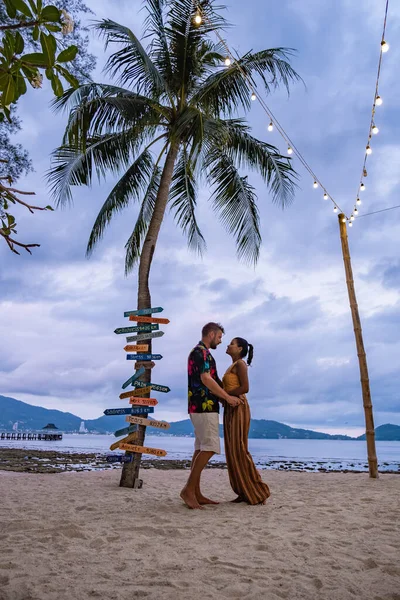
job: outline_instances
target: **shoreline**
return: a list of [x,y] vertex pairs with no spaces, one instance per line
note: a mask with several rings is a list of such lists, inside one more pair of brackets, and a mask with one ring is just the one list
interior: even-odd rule
[[[52,473],[113,470],[122,468],[120,463],[108,463],[106,459],[107,455],[92,452],[84,453],[47,450],[12,448],[0,448],[0,471],[27,473]],[[357,474],[368,473],[368,468],[356,469],[356,460],[349,464],[353,468],[332,468],[331,461],[313,460],[315,461],[296,459],[272,459],[261,464],[256,462],[256,467],[261,470],[318,473],[348,473]],[[147,456],[142,459],[141,467],[144,471],[148,469],[167,470],[189,470],[191,461],[187,459],[170,459],[149,458]],[[206,469],[219,469],[226,470],[227,466],[225,462],[211,461]],[[381,469],[380,474],[400,474],[400,465],[397,465],[397,469]],[[384,466],[390,463],[383,463]]]

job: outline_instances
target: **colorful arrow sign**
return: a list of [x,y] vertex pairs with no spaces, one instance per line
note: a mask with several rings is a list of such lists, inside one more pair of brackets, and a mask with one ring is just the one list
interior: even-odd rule
[[149,348],[148,344],[142,344],[136,345],[130,344],[132,345],[126,345],[123,349],[127,352],[147,352]]
[[125,419],[127,422],[134,423],[145,426],[149,426],[158,428],[163,429],[168,429],[170,428],[170,424],[166,422],[162,421],[160,421],[138,417],[131,416],[127,416]]
[[126,382],[123,383],[122,388],[123,390],[131,384],[132,386],[137,380],[140,377],[145,373],[145,369],[146,368],[142,367],[138,369],[133,376],[129,378]]
[[132,462],[134,456],[130,455],[107,455],[106,457],[106,461],[110,463],[114,463],[119,462],[124,463],[128,463]]
[[127,343],[132,342],[151,339],[161,337],[164,335],[164,331],[156,331],[152,333],[145,333],[139,334],[135,336],[129,336],[125,339]]
[[128,327],[117,328],[114,332],[114,333],[119,334],[131,333],[136,332],[149,332],[154,331],[159,329],[159,325],[157,324],[151,324],[147,325],[140,325]]
[[160,360],[163,358],[162,355],[158,354],[144,354],[140,353],[138,354],[127,354],[126,356],[127,360],[138,360],[143,361]]
[[120,449],[123,450],[136,453],[150,454],[158,456],[165,456],[168,454],[165,450],[135,445],[122,443],[121,445],[120,443]]
[[[132,405],[138,405],[155,406],[159,403],[158,402],[157,400],[153,398],[141,398],[133,397],[129,399],[129,403]],[[148,412],[152,412],[154,411],[150,411]]]
[[131,321],[136,321],[142,323],[150,323],[165,324],[169,324],[169,319],[165,318],[150,317],[142,316],[130,316],[129,319]]
[[137,315],[141,315],[139,316],[145,315],[149,315],[149,314],[162,312],[164,309],[161,307],[154,307],[156,308],[151,308],[139,309],[137,310],[124,312],[124,317],[127,317]]
[[106,416],[120,415],[139,414],[145,414],[149,412],[154,412],[154,408],[150,407],[147,410],[146,407],[126,407],[122,408],[117,408],[107,409],[103,411]]
[[110,450],[115,450],[119,448],[119,444],[122,443],[134,443],[138,441],[138,432],[136,431],[128,435],[120,440],[110,445]]
[[142,387],[138,389],[127,391],[129,392],[124,392],[119,395],[120,400],[121,399],[128,398],[136,396],[143,396],[143,395],[151,392],[151,387],[146,384],[146,387]]
[[130,425],[129,427],[123,428],[119,430],[117,430],[114,434],[115,437],[118,437],[123,436],[130,433],[136,432],[138,429],[138,425]]
[[160,384],[147,383],[139,381],[135,381],[133,385],[134,385],[136,389],[141,389],[143,392],[144,388],[150,387],[151,389],[152,390],[167,393],[171,390],[168,386],[158,385]]
[[156,365],[157,364],[153,361],[144,361],[146,362],[141,361],[137,361],[136,363],[135,361],[135,369],[137,369],[143,367],[147,370],[147,369],[151,369],[155,367]]

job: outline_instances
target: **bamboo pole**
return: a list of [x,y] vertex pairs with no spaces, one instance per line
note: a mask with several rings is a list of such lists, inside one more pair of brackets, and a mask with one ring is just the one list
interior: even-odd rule
[[378,478],[377,460],[375,442],[375,434],[372,404],[370,390],[368,370],[365,351],[363,341],[362,331],[355,291],[350,255],[346,225],[345,215],[339,213],[339,225],[342,250],[349,300],[351,311],[358,358],[364,410],[365,416],[367,449],[369,469],[369,474],[371,478]]

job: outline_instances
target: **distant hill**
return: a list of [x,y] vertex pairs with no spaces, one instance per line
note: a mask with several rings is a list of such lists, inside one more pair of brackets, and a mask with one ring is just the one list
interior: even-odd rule
[[[52,410],[37,406],[33,406],[18,400],[0,395],[0,430],[6,430],[11,431],[13,424],[18,421],[18,430],[37,430],[42,428],[48,423],[53,423],[63,432],[78,432],[82,421],[84,420],[86,429],[92,433],[111,433],[128,425],[124,416],[102,416],[96,419],[87,420],[73,414],[57,410]],[[262,420],[251,419],[249,437],[260,439],[312,439],[321,440],[325,439],[342,440],[365,439],[365,435],[355,438],[343,435],[332,435],[316,431],[294,428],[280,422],[269,420]],[[155,428],[151,431],[151,435],[168,435],[193,437],[193,428],[189,419],[171,422],[171,426],[167,433]],[[400,441],[400,426],[388,424],[376,428],[376,440],[387,440]],[[223,437],[223,429],[220,425],[220,432]]]

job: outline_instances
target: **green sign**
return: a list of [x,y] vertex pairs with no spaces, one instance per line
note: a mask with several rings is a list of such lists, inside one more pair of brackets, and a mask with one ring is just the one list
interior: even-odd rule
[[137,310],[124,312],[124,317],[135,316],[141,316],[150,315],[153,313],[158,313],[163,311],[163,307],[157,307],[153,308],[139,309]]
[[128,327],[117,328],[113,333],[120,334],[139,332],[150,332],[155,330],[159,330],[159,324],[141,324],[143,325],[139,325]]
[[134,385],[135,388],[151,387],[151,389],[157,391],[165,393],[169,393],[170,389],[168,386],[158,385],[160,384],[147,383],[139,381],[135,381],[133,385]]

